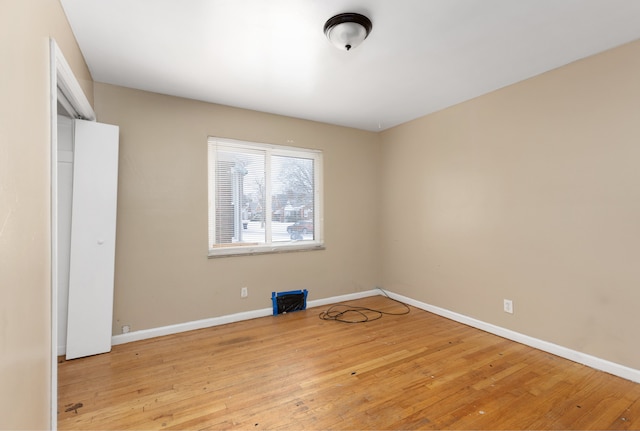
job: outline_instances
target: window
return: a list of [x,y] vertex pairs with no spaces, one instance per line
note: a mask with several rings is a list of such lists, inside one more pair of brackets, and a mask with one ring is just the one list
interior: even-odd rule
[[321,189],[322,155],[320,151],[273,145],[262,144],[210,137],[208,141],[209,216],[209,256],[233,255],[322,248],[322,200]]

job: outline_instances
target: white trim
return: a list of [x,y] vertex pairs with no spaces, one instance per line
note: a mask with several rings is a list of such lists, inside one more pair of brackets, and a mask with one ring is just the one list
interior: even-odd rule
[[237,256],[244,255],[253,255],[271,253],[282,253],[300,251],[305,251],[324,250],[325,246],[324,243],[310,240],[304,241],[300,241],[290,240],[292,241],[264,244],[260,244],[249,246],[227,247],[212,249],[209,250],[208,258],[216,258]]
[[467,316],[442,308],[425,303],[400,295],[389,292],[387,292],[392,299],[395,299],[418,308],[487,332],[558,356],[625,379],[635,382],[640,383],[640,370],[632,368],[587,354],[562,346],[526,335]]
[[[161,327],[131,332],[124,334],[114,335],[112,338],[112,345],[116,345],[168,335],[189,331],[211,327],[272,315],[274,309],[271,307],[261,309],[205,319]],[[307,303],[307,308],[317,307],[340,302],[358,299],[377,295],[381,292],[378,290],[370,290],[362,292],[309,301]]]
[[51,39],[51,50],[55,58],[55,69],[57,78],[56,87],[56,97],[57,99],[57,88],[59,88],[66,101],[62,103],[68,103],[73,110],[76,118],[92,121],[96,121],[96,117],[95,113],[62,53],[56,44],[55,40]]
[[274,144],[262,142],[257,142],[223,137],[211,136],[207,136],[208,143],[213,144],[224,149],[232,152],[236,152],[238,148],[242,148],[246,150],[259,150],[263,151],[268,150],[275,150],[280,155],[295,157],[299,157],[301,151],[311,153],[322,154],[322,150],[286,145]]
[[50,77],[49,81],[50,115],[50,139],[51,143],[50,152],[50,195],[51,245],[51,336],[51,364],[50,371],[51,375],[50,388],[50,429],[57,430],[57,409],[58,375],[57,371],[58,341],[58,327],[57,323],[58,315],[58,258],[57,251],[58,247],[57,216],[58,209],[57,200],[58,187],[57,180],[58,147],[57,134],[57,104],[59,99],[66,110],[72,110],[74,116],[92,121],[96,119],[95,113],[87,99],[57,43],[51,38],[49,44],[49,57]]
[[273,308],[266,308],[211,318],[194,321],[154,328],[136,331],[112,336],[112,345],[116,345],[158,337],[221,325],[267,316],[271,314]]
[[381,294],[381,290],[377,289],[370,290],[354,293],[337,296],[321,299],[316,300],[308,301],[308,308],[318,307],[353,300],[379,295]]
[[[640,370],[635,369],[532,337],[473,318],[442,308],[425,303],[394,293],[385,291],[389,297],[415,307],[461,323],[552,354],[634,382],[640,383]],[[194,330],[272,315],[272,307],[256,310],[173,325],[112,336],[112,344],[115,345]],[[380,290],[373,289],[367,291],[315,300],[308,301],[307,309],[373,296],[382,294]]]
[[55,41],[50,39],[50,77],[49,81],[50,105],[50,139],[51,143],[50,152],[50,168],[51,172],[50,183],[51,257],[51,331],[50,394],[50,429],[57,430],[57,409],[58,375],[57,371],[58,337],[58,230],[58,202],[57,198],[58,192],[58,185],[57,181],[58,173],[57,167],[58,159],[57,118],[57,100],[58,96],[57,81],[57,56],[58,49]]

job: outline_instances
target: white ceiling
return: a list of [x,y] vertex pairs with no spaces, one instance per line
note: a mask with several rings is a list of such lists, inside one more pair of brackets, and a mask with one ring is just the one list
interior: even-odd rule
[[[373,131],[380,131],[585,57],[640,38],[640,0],[60,0],[95,81]],[[368,39],[350,52],[338,50],[324,37],[323,26],[328,18],[343,12],[357,12],[370,17],[374,27]]]

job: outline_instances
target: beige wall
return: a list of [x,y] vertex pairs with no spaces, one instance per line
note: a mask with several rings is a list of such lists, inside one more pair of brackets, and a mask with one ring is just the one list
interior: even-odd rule
[[[640,345],[636,339],[640,320],[640,98],[640,41],[581,61],[383,132],[383,188],[382,215],[383,285],[393,292],[640,370]],[[503,297],[514,300],[514,315],[502,312]]]
[[90,101],[92,94],[92,82],[58,0],[0,0],[0,54],[2,58],[2,73],[0,83],[0,207],[0,429],[50,429],[51,333],[50,230],[50,121],[49,98],[49,36],[54,37],[81,83]]
[[[638,41],[376,135],[360,131],[97,84],[95,88],[96,110],[101,121],[121,126],[121,163],[114,333],[125,323],[138,330],[270,306],[270,291],[308,288],[311,300],[364,290],[380,284],[398,293],[629,366],[640,369],[640,346],[636,343],[640,243],[640,180],[639,175],[640,45]],[[0,52],[3,56],[0,117],[0,384],[0,429],[49,429],[50,381],[50,138],[48,37],[55,37],[89,99],[93,102],[93,82],[57,0],[0,0]],[[323,149],[325,153],[325,218],[327,250],[321,251],[219,259],[206,259],[206,135],[214,135],[267,142]],[[515,300],[515,315],[500,311],[505,297]],[[248,285],[250,297],[241,301],[238,288]]]
[[[310,300],[372,289],[380,283],[379,241],[378,236],[379,134],[239,109],[96,83],[94,94],[98,121],[120,125],[120,155],[114,322],[114,334],[121,333],[121,325],[129,325],[135,331],[258,309],[271,307],[271,292],[308,288]],[[298,146],[324,150],[324,209],[326,250],[212,259],[207,259],[207,139],[209,135],[277,144]],[[240,299],[240,290],[245,285],[249,290],[248,298]]]

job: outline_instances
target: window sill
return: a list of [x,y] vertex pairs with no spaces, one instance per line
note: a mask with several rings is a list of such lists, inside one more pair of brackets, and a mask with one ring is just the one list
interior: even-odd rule
[[263,244],[259,245],[253,245],[235,246],[231,245],[209,250],[208,255],[208,259],[215,258],[241,256],[267,254],[285,253],[294,252],[313,251],[325,249],[324,243],[313,242],[304,244],[296,243],[291,244],[267,245]]

